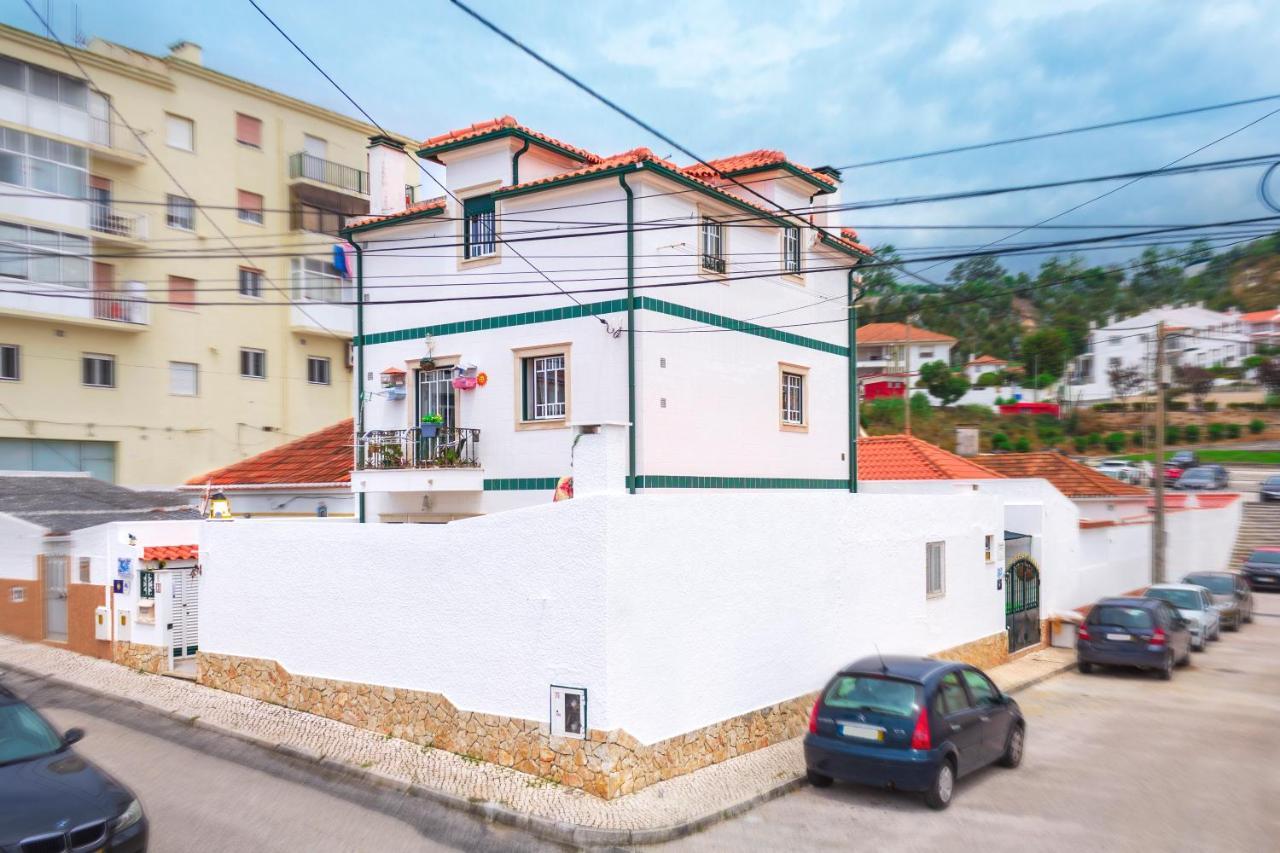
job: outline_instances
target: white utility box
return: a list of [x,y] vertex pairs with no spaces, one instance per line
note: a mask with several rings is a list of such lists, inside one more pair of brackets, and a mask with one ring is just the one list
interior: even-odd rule
[[94,623],[96,640],[111,640],[111,619],[109,607],[104,606],[100,606],[95,609],[95,621]]
[[116,634],[115,639],[118,641],[131,641],[131,629],[133,621],[132,612],[127,610],[119,610],[116,615]]

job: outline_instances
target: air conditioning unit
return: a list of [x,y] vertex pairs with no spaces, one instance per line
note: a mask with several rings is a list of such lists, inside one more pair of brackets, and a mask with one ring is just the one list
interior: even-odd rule
[[355,367],[355,348],[353,342],[346,342],[346,365],[349,370]]

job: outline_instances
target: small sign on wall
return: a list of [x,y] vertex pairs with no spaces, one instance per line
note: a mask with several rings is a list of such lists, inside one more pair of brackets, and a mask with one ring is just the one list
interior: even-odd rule
[[25,588],[17,586],[12,587],[10,592],[11,602],[16,604],[25,602]]
[[113,580],[113,592],[119,594],[126,592],[126,588],[124,579],[118,578]]
[[587,689],[550,685],[551,698],[550,729],[552,736],[585,739],[587,730]]

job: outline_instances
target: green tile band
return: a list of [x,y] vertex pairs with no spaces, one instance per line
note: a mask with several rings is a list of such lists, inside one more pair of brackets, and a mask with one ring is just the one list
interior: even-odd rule
[[559,481],[559,477],[529,477],[525,478],[488,478],[483,480],[483,491],[555,491]]

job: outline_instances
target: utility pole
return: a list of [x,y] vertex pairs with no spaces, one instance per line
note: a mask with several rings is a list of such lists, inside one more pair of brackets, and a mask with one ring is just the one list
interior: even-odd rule
[[911,436],[911,396],[912,392],[911,371],[911,328],[912,316],[908,314],[906,320],[905,371],[904,406],[904,429],[907,436]]
[[1165,579],[1165,507],[1164,462],[1165,440],[1165,400],[1164,396],[1166,367],[1165,360],[1165,325],[1162,321],[1157,322],[1155,348],[1155,391],[1156,395],[1154,441],[1154,492],[1155,496],[1151,548],[1151,577],[1153,583],[1163,583]]

